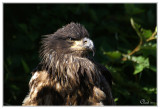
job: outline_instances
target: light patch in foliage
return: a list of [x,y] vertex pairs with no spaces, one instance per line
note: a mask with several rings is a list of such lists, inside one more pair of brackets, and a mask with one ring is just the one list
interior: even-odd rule
[[137,56],[131,56],[127,58],[135,63],[134,68],[135,68],[133,74],[135,75],[141,72],[146,68],[149,68],[150,63],[149,65],[149,59],[141,56],[135,57]]

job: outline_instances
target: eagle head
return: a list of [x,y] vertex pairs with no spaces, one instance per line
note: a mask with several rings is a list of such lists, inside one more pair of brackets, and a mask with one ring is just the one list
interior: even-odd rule
[[93,42],[89,37],[88,31],[85,28],[85,27],[80,24],[71,22],[71,23],[57,30],[54,34],[46,35],[45,34],[45,38],[42,41],[41,55],[43,56],[52,54],[53,52],[58,54],[61,55],[67,54],[71,54],[75,56],[81,56],[79,57],[88,56],[89,52],[93,52],[93,56],[94,54],[94,46]]

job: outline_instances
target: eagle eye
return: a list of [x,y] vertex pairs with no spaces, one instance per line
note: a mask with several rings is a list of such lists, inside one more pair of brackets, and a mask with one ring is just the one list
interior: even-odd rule
[[76,39],[69,37],[68,36],[67,40],[72,41],[74,41]]

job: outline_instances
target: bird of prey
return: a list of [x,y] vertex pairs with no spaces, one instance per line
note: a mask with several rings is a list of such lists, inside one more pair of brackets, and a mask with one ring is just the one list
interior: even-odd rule
[[90,54],[95,52],[94,45],[93,41],[89,37],[88,31],[86,30],[84,26],[78,23],[71,22],[71,23],[59,29],[54,33],[49,35],[45,35],[42,41],[42,45],[40,49],[40,54],[41,60],[37,67],[32,71],[32,76],[29,83],[29,94],[25,98],[22,105],[28,106],[29,105],[33,106],[42,105],[114,105],[114,100],[112,96],[111,88],[112,82],[112,77],[109,71],[103,66],[94,61],[93,56]]

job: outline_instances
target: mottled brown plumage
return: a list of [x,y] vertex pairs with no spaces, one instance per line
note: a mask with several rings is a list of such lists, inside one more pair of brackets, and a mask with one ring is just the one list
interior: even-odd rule
[[32,77],[29,83],[29,87],[30,89],[29,93],[23,102],[23,105],[114,105],[114,103],[111,91],[112,79],[110,74],[107,69],[103,66],[95,62],[88,52],[94,52],[94,47],[93,42],[89,39],[89,35],[86,29],[82,25],[75,23],[70,23],[64,27],[57,30],[54,34],[46,35],[42,41],[42,45],[41,49],[40,54],[42,60],[37,67],[32,73]]

